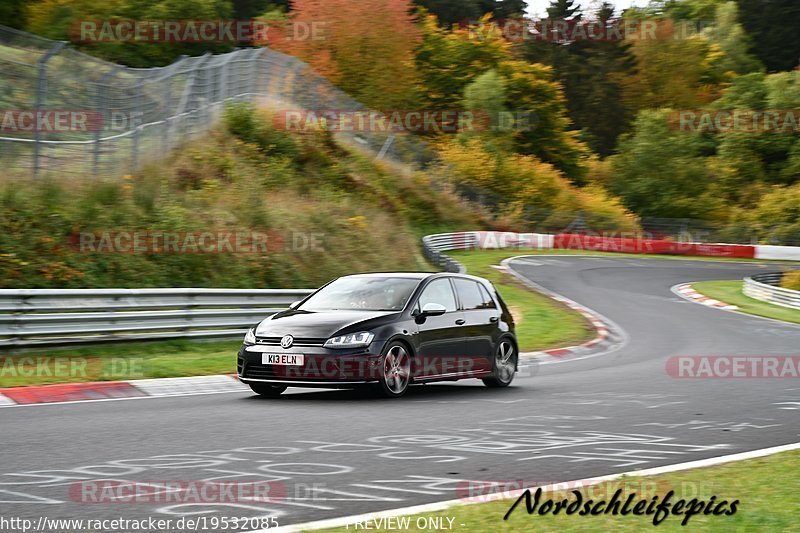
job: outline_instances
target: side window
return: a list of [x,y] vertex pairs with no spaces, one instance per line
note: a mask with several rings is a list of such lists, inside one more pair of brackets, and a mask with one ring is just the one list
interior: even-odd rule
[[462,307],[465,310],[470,310],[481,309],[484,304],[484,299],[480,291],[478,283],[467,279],[455,279],[456,290],[457,290]]
[[482,309],[496,309],[496,304],[485,287],[480,283],[479,286],[483,300]]
[[456,311],[456,300],[449,279],[445,278],[441,278],[433,281],[426,286],[419,298],[418,303],[420,309],[424,307],[427,303],[434,303],[442,305],[446,308],[448,312]]

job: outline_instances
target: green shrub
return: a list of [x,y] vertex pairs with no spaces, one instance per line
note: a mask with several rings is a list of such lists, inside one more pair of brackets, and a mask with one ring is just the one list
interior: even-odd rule
[[295,159],[301,155],[296,143],[289,133],[280,131],[274,127],[272,117],[269,113],[257,111],[253,104],[245,102],[237,102],[228,105],[224,111],[223,118],[227,131],[245,142],[258,146],[263,153],[270,156],[282,156]]

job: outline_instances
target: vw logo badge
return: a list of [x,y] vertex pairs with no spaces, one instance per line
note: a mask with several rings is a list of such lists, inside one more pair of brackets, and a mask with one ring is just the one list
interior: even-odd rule
[[286,335],[281,339],[280,344],[282,348],[286,349],[290,348],[293,344],[293,340],[294,340],[292,335]]

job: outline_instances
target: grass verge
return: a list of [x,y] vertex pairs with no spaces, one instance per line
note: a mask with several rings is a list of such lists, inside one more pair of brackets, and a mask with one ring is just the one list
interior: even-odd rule
[[748,297],[743,292],[743,281],[735,280],[731,281],[710,281],[693,283],[692,287],[698,292],[704,295],[738,307],[741,312],[774,319],[796,323],[800,323],[800,311],[774,305]]
[[225,374],[236,373],[235,357],[241,342],[236,340],[202,342],[185,340],[170,341],[96,345],[70,349],[57,349],[27,352],[20,355],[0,357],[0,387],[121,380]]
[[[800,452],[792,451],[765,457],[706,468],[676,472],[647,478],[630,477],[586,488],[582,492],[583,502],[590,498],[596,503],[602,500],[609,501],[617,490],[622,489],[622,503],[632,493],[636,493],[635,501],[660,496],[660,502],[671,489],[675,493],[671,500],[672,504],[682,499],[690,502],[694,497],[707,503],[715,496],[714,505],[726,500],[728,510],[733,500],[739,500],[736,512],[729,516],[719,516],[699,514],[689,518],[686,526],[680,525],[685,516],[669,515],[659,525],[657,531],[796,531],[797,504],[792,496],[800,490]],[[446,526],[452,518],[452,529],[463,531],[516,531],[573,532],[639,531],[653,529],[653,515],[647,516],[602,514],[594,516],[565,515],[563,511],[558,516],[527,513],[524,501],[520,503],[507,520],[503,519],[514,500],[501,500],[493,502],[453,507],[443,511],[411,516],[408,531],[420,530],[417,520],[442,517]],[[554,494],[542,494],[540,506],[550,498],[557,501],[566,498],[572,503],[576,497],[568,489]],[[344,532],[358,529],[353,526],[330,531]],[[372,531],[388,531],[371,522]]]

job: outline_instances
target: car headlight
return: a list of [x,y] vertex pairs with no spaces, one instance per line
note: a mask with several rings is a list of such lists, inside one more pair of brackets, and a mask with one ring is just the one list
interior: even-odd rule
[[374,334],[370,332],[359,332],[330,338],[325,342],[324,347],[329,348],[349,348],[366,347],[371,343],[374,337]]
[[256,342],[256,338],[254,328],[250,328],[252,329],[249,329],[244,338],[244,343],[247,344],[255,344]]

